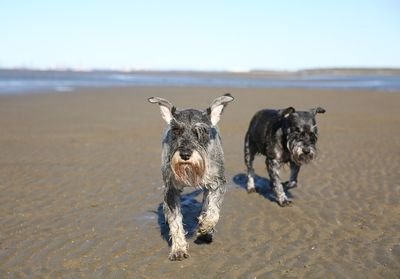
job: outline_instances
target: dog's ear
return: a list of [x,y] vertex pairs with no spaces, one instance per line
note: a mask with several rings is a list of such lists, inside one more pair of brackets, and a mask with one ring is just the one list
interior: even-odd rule
[[314,108],[310,110],[311,114],[314,116],[318,113],[324,113],[327,111],[323,108],[319,107],[315,108]]
[[280,110],[279,114],[283,117],[286,118],[292,114],[295,113],[295,109],[292,107],[288,107],[288,108]]
[[228,103],[234,100],[234,97],[229,93],[227,93],[215,99],[207,110],[207,113],[210,118],[212,125],[214,126],[219,122],[221,114]]
[[157,97],[151,97],[147,100],[151,103],[155,103],[159,105],[161,112],[162,118],[168,123],[166,124],[170,124],[171,120],[175,117],[172,116],[176,109],[172,104],[172,103],[167,100],[163,98]]

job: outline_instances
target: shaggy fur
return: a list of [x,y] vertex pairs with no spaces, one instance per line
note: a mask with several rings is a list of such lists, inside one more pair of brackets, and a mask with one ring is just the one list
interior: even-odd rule
[[252,119],[245,137],[244,156],[248,174],[247,190],[250,193],[255,191],[253,162],[256,154],[260,154],[266,156],[266,165],[277,201],[282,206],[288,206],[292,201],[286,197],[279,173],[280,166],[289,162],[291,171],[290,179],[287,183],[288,188],[292,188],[297,186],[297,179],[301,165],[308,163],[316,157],[317,152],[316,145],[318,137],[318,130],[315,117],[317,113],[324,113],[325,109],[319,107],[308,111],[297,111],[297,113],[294,108],[290,107],[282,110],[271,110],[267,109],[257,112]]
[[161,169],[165,185],[164,196],[164,215],[169,226],[172,245],[169,260],[182,260],[188,257],[188,245],[185,238],[185,232],[183,228],[180,201],[180,194],[184,187],[196,187],[204,190],[202,211],[199,217],[198,239],[211,242],[215,226],[219,219],[219,214],[225,190],[224,159],[221,141],[217,124],[226,105],[234,99],[229,93],[214,100],[208,109],[202,110],[191,109],[177,110],[168,100],[157,97],[149,98],[149,102],[159,104],[162,116],[167,125],[162,141],[162,158]]

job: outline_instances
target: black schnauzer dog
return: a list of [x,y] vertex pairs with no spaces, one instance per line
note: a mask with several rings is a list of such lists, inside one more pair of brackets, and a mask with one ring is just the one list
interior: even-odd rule
[[306,111],[296,111],[292,106],[282,110],[271,110],[267,109],[257,112],[253,117],[245,137],[244,154],[245,163],[247,168],[248,174],[247,190],[250,193],[255,191],[253,162],[256,154],[261,154],[266,156],[266,164],[276,198],[280,206],[287,206],[292,202],[285,194],[279,174],[280,167],[285,163],[289,163],[291,171],[290,179],[287,183],[287,188],[293,188],[297,186],[297,177],[300,170],[300,166],[309,162],[316,157],[317,150],[316,145],[318,133],[315,117],[317,113],[324,113],[325,109],[319,107]]

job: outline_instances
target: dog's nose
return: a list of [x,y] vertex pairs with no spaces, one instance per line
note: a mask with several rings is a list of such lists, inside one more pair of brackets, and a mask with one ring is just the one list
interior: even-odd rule
[[310,152],[311,151],[309,147],[304,147],[302,150],[304,154],[309,154]]
[[181,150],[180,153],[180,157],[184,160],[186,161],[189,160],[192,154],[192,151],[190,150]]

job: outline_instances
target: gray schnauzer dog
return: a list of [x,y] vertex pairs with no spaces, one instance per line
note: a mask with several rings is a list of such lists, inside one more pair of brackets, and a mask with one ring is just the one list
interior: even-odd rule
[[315,117],[317,113],[324,113],[325,109],[319,107],[306,111],[296,111],[292,106],[282,110],[271,110],[267,109],[257,112],[253,117],[245,137],[244,156],[248,174],[247,191],[250,193],[255,191],[253,162],[256,154],[261,154],[266,156],[266,165],[277,201],[280,206],[287,206],[292,202],[285,194],[279,174],[279,169],[284,164],[289,163],[291,172],[290,179],[287,183],[287,188],[293,188],[297,186],[297,179],[301,165],[306,164],[316,157],[317,150],[316,145],[318,137],[318,129],[316,123]]
[[164,202],[163,207],[165,218],[169,226],[172,243],[171,252],[169,256],[169,260],[182,260],[189,257],[187,244],[183,227],[180,200],[180,195],[184,187],[190,186],[200,188],[204,190],[202,211],[198,219],[199,223],[197,235],[200,241],[211,242],[214,229],[219,219],[220,208],[225,191],[224,158],[220,135],[217,125],[224,108],[234,99],[229,93],[215,99],[205,111],[194,109],[177,110],[168,100],[157,97],[152,97],[148,99],[150,103],[154,103],[160,106],[162,117],[166,122],[167,126],[162,141],[162,162],[161,169],[165,185],[164,192]]

